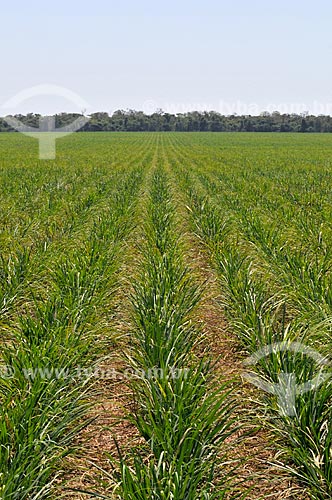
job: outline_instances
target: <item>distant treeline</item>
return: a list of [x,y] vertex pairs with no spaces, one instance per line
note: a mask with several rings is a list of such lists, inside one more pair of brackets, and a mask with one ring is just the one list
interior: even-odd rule
[[[215,111],[203,112],[194,112],[171,114],[160,110],[152,114],[148,115],[141,111],[129,110],[119,110],[111,114],[100,112],[91,114],[89,122],[80,130],[85,132],[114,131],[142,132],[151,131],[208,132],[295,132],[328,133],[332,132],[332,117],[324,115],[317,116],[306,114],[281,114],[277,112],[270,113],[266,112],[262,113],[258,116],[222,115]],[[78,114],[62,113],[55,116],[56,127],[60,128],[72,122],[83,115]],[[38,127],[41,115],[31,113],[27,115],[15,115],[15,117],[23,123],[33,127]],[[14,131],[4,119],[0,117],[0,132]]]

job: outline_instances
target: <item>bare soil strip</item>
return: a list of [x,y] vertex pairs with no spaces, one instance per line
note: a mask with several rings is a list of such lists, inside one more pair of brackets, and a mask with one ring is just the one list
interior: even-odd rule
[[[81,432],[75,444],[79,451],[66,460],[66,472],[61,481],[62,498],[67,499],[84,500],[92,496],[81,493],[74,490],[79,490],[110,494],[113,486],[110,477],[112,470],[107,454],[116,459],[118,455],[115,440],[122,451],[128,449],[138,437],[135,427],[128,422],[124,418],[131,404],[131,397],[125,380],[121,380],[120,375],[116,378],[111,378],[97,381],[97,392],[91,399],[92,409],[88,417],[94,420]],[[120,359],[114,359],[99,365],[102,370],[122,373],[124,367]]]
[[[129,325],[128,314],[130,307],[127,291],[127,283],[123,283],[121,291],[117,298],[116,315],[112,328],[120,338],[118,342],[109,348],[109,356],[98,364],[95,386],[95,393],[91,397],[92,408],[88,416],[92,421],[80,434],[75,442],[78,452],[66,459],[65,467],[66,471],[61,480],[60,490],[62,494],[61,498],[75,500],[85,500],[93,497],[73,490],[79,490],[97,492],[104,494],[111,494],[113,484],[110,478],[113,469],[107,455],[116,459],[118,455],[117,446],[124,452],[137,442],[138,436],[136,428],[124,419],[132,403],[132,396],[128,388],[124,373],[125,367],[121,357],[121,353],[125,347],[128,340]],[[122,277],[131,274],[131,263],[127,262],[121,271]]]

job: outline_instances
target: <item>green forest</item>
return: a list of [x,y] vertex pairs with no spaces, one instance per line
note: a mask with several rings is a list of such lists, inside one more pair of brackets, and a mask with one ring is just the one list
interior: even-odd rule
[[[313,133],[332,133],[332,117],[325,115],[314,116],[306,113],[300,114],[282,114],[276,111],[271,113],[264,112],[257,116],[235,114],[226,116],[214,111],[200,112],[196,111],[184,113],[172,114],[159,110],[152,114],[146,114],[142,111],[130,110],[118,110],[111,114],[104,112],[99,112],[89,115],[89,122],[80,130],[87,132],[109,131],[138,132],[151,131],[155,132],[170,131],[193,132],[290,132]],[[56,128],[61,128],[83,115],[72,113],[62,113],[55,115]],[[41,115],[33,113],[25,115],[14,115],[21,123],[34,127],[38,127]],[[14,131],[7,122],[5,118],[0,118],[0,132]]]

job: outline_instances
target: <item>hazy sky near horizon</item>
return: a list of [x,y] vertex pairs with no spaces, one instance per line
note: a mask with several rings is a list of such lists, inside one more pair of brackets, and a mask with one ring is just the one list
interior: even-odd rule
[[[75,93],[85,101],[88,112],[133,108],[150,112],[158,108],[171,112],[183,112],[195,109],[212,109],[228,114],[233,112],[253,114],[266,110],[297,112],[308,110],[317,114],[332,114],[332,38],[330,31],[332,16],[332,2],[328,0],[309,1],[305,0],[282,0],[270,2],[259,0],[218,0],[169,0],[163,3],[149,0],[95,1],[59,0],[55,2],[13,0],[1,6],[1,25],[2,37],[0,95],[0,115],[6,114],[2,105],[18,93],[39,85],[56,85]],[[63,111],[81,111],[80,105],[61,96],[36,96],[7,109],[11,113],[39,112],[46,114]]]

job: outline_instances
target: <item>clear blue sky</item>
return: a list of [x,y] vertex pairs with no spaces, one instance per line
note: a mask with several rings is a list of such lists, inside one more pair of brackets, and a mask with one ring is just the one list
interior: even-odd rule
[[[150,1],[62,0],[51,2],[36,0],[12,0],[1,5],[1,29],[2,37],[0,95],[0,115],[2,104],[19,92],[37,85],[50,84],[64,87],[76,93],[89,103],[88,111],[113,111],[120,108],[143,109],[150,112],[160,107],[173,112],[204,108],[225,111],[251,111],[268,109],[303,105],[305,110],[320,111],[319,104],[332,114],[332,1],[282,0],[270,2],[261,0],[189,0]],[[45,96],[33,98],[17,107],[16,112],[36,111],[44,113],[77,110],[77,106],[58,97]]]

